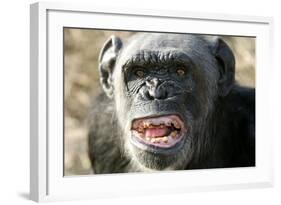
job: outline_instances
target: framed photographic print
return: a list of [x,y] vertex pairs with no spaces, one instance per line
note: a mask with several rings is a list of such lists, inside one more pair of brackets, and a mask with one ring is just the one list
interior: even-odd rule
[[37,3],[31,5],[31,73],[31,107],[30,196],[32,200],[40,201],[64,200],[165,193],[176,193],[192,191],[215,190],[272,186],[273,180],[272,146],[273,142],[270,125],[271,114],[262,108],[269,105],[268,98],[272,53],[272,19],[267,17],[238,16],[184,12],[98,8],[93,5],[73,5],[50,3]]

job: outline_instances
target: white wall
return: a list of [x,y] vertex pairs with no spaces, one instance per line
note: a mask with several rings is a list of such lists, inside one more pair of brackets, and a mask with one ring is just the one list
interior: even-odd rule
[[[29,189],[29,4],[35,1],[21,0],[11,0],[0,3],[0,23],[1,27],[0,38],[0,115],[1,122],[0,125],[0,192],[0,198],[1,204],[31,204],[32,202],[27,200]],[[205,1],[197,0],[192,1],[184,0],[183,1],[177,0],[168,1],[144,0],[137,1],[129,0],[106,0],[98,1],[92,0],[91,2],[96,3],[101,6],[112,6],[110,7],[122,6],[128,8],[142,8],[172,10],[180,10],[237,14],[250,15],[273,16],[275,21],[274,35],[275,37],[275,72],[272,79],[277,88],[275,89],[276,95],[272,100],[275,109],[272,129],[274,129],[275,135],[275,162],[276,184],[274,188],[231,191],[226,191],[202,193],[190,193],[182,195],[178,195],[162,196],[94,201],[72,202],[66,202],[73,204],[82,204],[103,203],[110,204],[114,203],[121,204],[129,204],[134,203],[138,204],[151,203],[178,204],[176,203],[207,204],[243,204],[247,203],[274,204],[280,204],[281,200],[281,177],[280,158],[281,154],[280,150],[280,118],[281,114],[280,110],[281,66],[280,60],[281,46],[281,10],[277,0],[248,1],[244,0],[232,0],[234,1],[220,0]]]

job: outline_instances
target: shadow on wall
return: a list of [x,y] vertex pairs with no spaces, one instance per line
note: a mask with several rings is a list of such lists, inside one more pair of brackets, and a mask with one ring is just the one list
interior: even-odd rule
[[[65,159],[64,170],[64,175],[84,175],[92,173],[87,153],[87,130],[86,121],[91,99],[95,96],[96,91],[99,87],[99,83],[98,68],[97,69],[99,52],[106,40],[113,34],[125,39],[134,34],[134,32],[128,32],[112,31],[85,29],[72,29],[64,28],[64,85],[64,126],[65,131],[64,142],[65,149],[64,158]],[[255,87],[255,38],[233,37],[222,37],[232,49],[234,52],[236,59],[236,80],[241,84],[253,87]]]

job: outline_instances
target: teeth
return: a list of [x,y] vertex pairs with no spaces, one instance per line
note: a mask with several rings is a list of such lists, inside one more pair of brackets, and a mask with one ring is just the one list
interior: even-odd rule
[[173,131],[171,134],[172,138],[176,138],[177,134],[177,131]]
[[180,125],[175,121],[174,120],[173,124],[176,129],[180,129]]
[[154,128],[156,126],[160,126],[158,127],[163,128],[167,126],[173,126],[177,129],[180,129],[181,128],[180,124],[176,121],[172,121],[164,122],[163,121],[159,122],[150,122],[146,121],[142,123],[143,124],[138,127],[143,129],[150,128]]
[[165,135],[162,139],[162,140],[164,143],[168,143],[168,137],[166,136]]
[[163,136],[165,137],[145,137],[146,142],[147,141],[150,141],[152,143],[158,143],[162,142],[166,144],[169,142],[169,137],[167,136]]
[[161,139],[160,138],[156,138],[155,141],[156,143],[160,143]]
[[138,130],[138,132],[143,133],[144,129],[143,127],[139,127]]

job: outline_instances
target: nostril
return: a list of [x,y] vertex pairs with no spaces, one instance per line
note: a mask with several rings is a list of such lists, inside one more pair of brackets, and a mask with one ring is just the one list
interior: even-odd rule
[[155,98],[158,99],[166,99],[168,95],[168,94],[167,90],[162,88],[163,87],[158,87],[155,91]]
[[153,78],[148,80],[147,79],[146,84],[148,88],[153,88],[157,87],[160,82],[159,81],[157,78]]
[[160,99],[164,100],[163,99],[169,98],[168,97],[169,94],[167,88],[166,90],[166,86],[163,86],[163,82],[156,78],[154,78],[146,81],[146,88],[144,93],[143,94],[144,98],[148,100]]
[[161,99],[166,99],[168,97],[168,93],[167,90],[163,89],[159,87],[158,88],[154,88],[148,89],[146,93],[145,94],[145,95],[148,100]]
[[150,90],[144,93],[146,99],[149,100],[153,100],[154,99],[153,95],[154,94],[150,92]]

